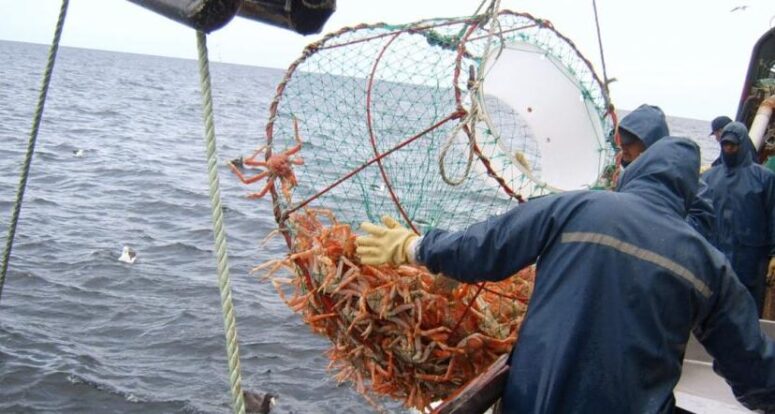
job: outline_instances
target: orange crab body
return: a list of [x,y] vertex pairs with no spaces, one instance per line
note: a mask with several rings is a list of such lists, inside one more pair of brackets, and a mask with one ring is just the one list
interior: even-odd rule
[[248,194],[248,198],[261,198],[267,194],[274,186],[275,180],[279,179],[281,184],[283,194],[290,203],[292,190],[298,183],[292,168],[293,165],[302,165],[304,161],[300,156],[294,157],[301,149],[303,143],[298,132],[298,123],[294,117],[294,132],[297,145],[277,154],[270,155],[265,161],[256,160],[257,156],[265,152],[268,146],[261,147],[257,150],[249,157],[243,160],[244,165],[267,168],[266,170],[254,176],[245,176],[241,170],[233,163],[229,163],[230,170],[245,184],[250,184],[263,179],[267,180],[266,184],[260,191]]

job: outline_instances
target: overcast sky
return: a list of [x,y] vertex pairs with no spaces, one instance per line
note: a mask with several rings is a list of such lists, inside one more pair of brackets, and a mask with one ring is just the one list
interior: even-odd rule
[[[597,0],[608,76],[618,78],[611,86],[612,100],[618,108],[631,109],[644,102],[661,106],[669,115],[708,120],[719,114],[734,116],[753,44],[775,21],[775,0]],[[196,39],[192,30],[125,0],[71,0],[62,40],[62,45],[189,58],[196,58]],[[305,45],[318,39],[322,35],[304,36],[238,17],[222,29],[210,35],[208,41],[210,60],[269,67],[284,68],[298,56]],[[324,28],[323,33],[363,22],[405,23],[425,18],[468,15],[474,12],[481,0],[337,0],[337,10]],[[571,39],[585,56],[592,61],[601,77],[600,54],[597,44],[592,0],[502,0],[501,7],[530,13],[534,16],[550,20],[558,31]],[[62,0],[0,0],[0,39],[50,44]]]

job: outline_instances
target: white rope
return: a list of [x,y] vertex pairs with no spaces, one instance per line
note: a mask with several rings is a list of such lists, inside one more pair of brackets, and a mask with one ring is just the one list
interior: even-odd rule
[[[489,30],[483,54],[484,57],[475,76],[472,67],[467,86],[470,98],[470,106],[467,113],[449,135],[442,147],[439,157],[439,166],[440,174],[445,183],[452,186],[460,185],[467,179],[471,169],[476,141],[476,126],[482,120],[483,96],[481,88],[487,69],[487,65],[492,58],[490,51],[493,43],[493,39],[496,35],[500,37],[500,24],[498,20],[498,14],[500,10],[500,0],[492,0],[484,14],[489,22]],[[464,126],[467,126],[468,132],[469,148],[466,166],[463,173],[459,179],[451,179],[446,172],[445,163],[446,155]],[[494,59],[497,60],[501,53],[504,45],[501,41]],[[477,8],[474,16],[480,11],[487,0],[483,0]]]

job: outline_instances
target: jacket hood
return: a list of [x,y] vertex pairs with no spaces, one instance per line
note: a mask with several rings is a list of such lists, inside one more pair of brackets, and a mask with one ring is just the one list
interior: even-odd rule
[[699,182],[700,154],[698,145],[687,138],[665,137],[652,145],[650,149],[642,154],[626,169],[619,182],[617,191],[636,194],[654,203],[655,206],[661,206],[677,213],[682,217],[685,217],[695,196]]
[[619,128],[624,130],[638,137],[644,144],[646,148],[651,147],[658,140],[669,135],[669,129],[663,112],[659,107],[646,104],[643,104],[627,115],[620,121]]
[[732,156],[727,156],[722,152],[721,156],[722,162],[727,169],[733,169],[750,165],[753,161],[753,156],[756,152],[748,133],[746,126],[739,122],[732,122],[723,128],[721,135],[721,141],[730,140],[740,146],[737,153]]

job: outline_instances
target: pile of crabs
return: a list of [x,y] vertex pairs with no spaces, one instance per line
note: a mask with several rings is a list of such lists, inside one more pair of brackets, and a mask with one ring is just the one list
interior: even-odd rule
[[[459,284],[445,277],[432,274],[422,266],[373,266],[360,264],[355,254],[355,237],[349,225],[338,223],[330,211],[308,209],[291,215],[289,224],[294,235],[292,252],[286,259],[265,264],[258,268],[267,270],[279,294],[292,310],[298,313],[313,331],[329,338],[333,344],[327,354],[338,381],[351,381],[357,390],[373,403],[369,395],[380,395],[402,400],[406,406],[424,410],[430,407],[430,403],[445,398],[482,372],[500,356],[510,351],[515,341],[526,310],[535,277],[531,267],[501,282],[482,285]],[[277,270],[284,267],[290,269],[295,277],[287,278],[274,276]]]
[[[502,282],[474,285],[460,284],[442,276],[432,274],[422,266],[373,266],[361,264],[355,254],[355,235],[349,225],[338,222],[332,211],[306,208],[289,215],[280,225],[289,237],[291,251],[287,257],[260,265],[255,270],[264,271],[288,306],[300,315],[313,331],[329,338],[333,344],[327,353],[338,381],[351,381],[357,390],[373,404],[378,404],[371,396],[385,396],[403,401],[406,406],[426,411],[432,402],[445,399],[466,383],[476,377],[513,346],[526,311],[534,280],[533,268],[527,268]],[[266,179],[263,189],[248,196],[259,199],[275,188],[275,182],[279,181],[282,195],[290,202],[292,189],[298,182],[291,166],[304,164],[299,154],[302,145],[295,118],[294,129],[297,145],[283,152],[269,156],[265,162],[255,159],[267,149],[263,147],[243,161],[246,166],[266,168],[254,177],[244,177],[238,165],[230,164],[232,171],[246,184]],[[277,271],[284,268],[290,270],[292,277],[279,277]]]

